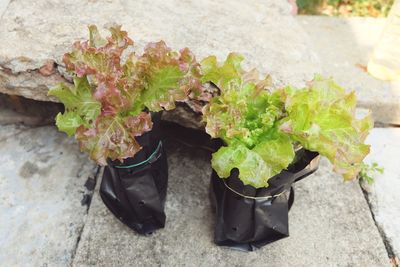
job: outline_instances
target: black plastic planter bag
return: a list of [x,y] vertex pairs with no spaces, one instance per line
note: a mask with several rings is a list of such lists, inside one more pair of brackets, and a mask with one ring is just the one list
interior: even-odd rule
[[276,241],[289,235],[288,226],[288,212],[294,200],[294,192],[291,186],[295,182],[313,173],[318,168],[319,154],[302,149],[297,152],[295,161],[285,170],[270,179],[268,187],[257,189],[251,186],[246,186],[238,179],[238,169],[232,169],[231,176],[226,179],[221,179],[213,170],[211,178],[211,195],[214,206],[215,204],[216,218],[215,235],[214,240],[217,245],[226,246],[237,249],[247,251],[252,251],[269,243]]
[[141,234],[147,235],[152,233],[153,231],[164,227],[166,218],[164,210],[168,180],[168,168],[166,155],[160,137],[160,125],[161,113],[152,113],[153,127],[151,131],[144,134],[136,139],[143,148],[132,158],[128,158],[122,163],[119,161],[109,161],[104,171],[102,182],[100,188],[100,194],[103,201],[110,211],[120,220],[129,227]]

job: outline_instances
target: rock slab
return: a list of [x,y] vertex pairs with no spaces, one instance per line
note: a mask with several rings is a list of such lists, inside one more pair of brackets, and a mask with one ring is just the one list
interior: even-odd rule
[[166,143],[169,163],[169,184],[166,208],[167,219],[166,228],[156,232],[150,237],[139,236],[117,220],[107,209],[96,191],[89,213],[87,223],[84,228],[73,266],[389,266],[389,260],[384,245],[372,218],[369,208],[358,183],[343,183],[341,178],[331,172],[331,167],[326,160],[322,160],[320,168],[316,173],[300,182],[296,186],[296,199],[290,214],[290,237],[266,246],[258,251],[245,253],[213,245],[213,212],[209,201],[210,157],[209,152],[182,146],[168,139]]
[[[222,61],[230,51],[242,53],[247,57],[246,65],[259,68],[261,72],[273,74],[275,85],[290,84],[301,84],[312,78],[313,74],[319,71],[319,62],[312,50],[305,33],[290,14],[291,5],[285,1],[263,1],[259,0],[243,1],[203,1],[155,0],[151,2],[140,0],[131,1],[127,0],[78,0],[64,1],[42,0],[37,1],[23,0],[15,0],[10,2],[0,21],[0,92],[19,95],[38,100],[57,100],[47,97],[48,88],[61,81],[65,81],[62,55],[69,50],[73,42],[77,40],[87,39],[87,24],[97,24],[103,33],[112,23],[122,24],[136,43],[135,51],[141,51],[147,42],[162,40],[176,50],[187,46],[201,59],[210,54],[215,54]],[[46,65],[46,73],[40,70]]]
[[93,176],[93,172],[96,168],[92,163],[88,161],[87,156],[79,152],[77,144],[53,127],[30,128],[14,125],[0,125],[0,132],[0,266],[69,266],[75,253],[77,242],[87,215],[87,206],[81,204],[82,197],[89,192],[85,189],[84,184],[89,176]]

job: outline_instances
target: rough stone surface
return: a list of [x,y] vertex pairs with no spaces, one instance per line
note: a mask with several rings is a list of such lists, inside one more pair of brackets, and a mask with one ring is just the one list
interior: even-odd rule
[[282,266],[390,266],[384,245],[376,228],[366,201],[357,183],[343,183],[341,178],[331,172],[331,167],[324,159],[317,173],[296,184],[296,201],[290,213],[290,237],[269,245],[255,252],[246,253],[215,246],[212,241],[213,233],[213,215],[209,200],[210,156],[207,152],[178,145],[167,139],[167,150],[169,158],[169,171],[170,175],[166,207],[167,221],[166,228],[158,231],[150,237],[139,236],[120,223],[106,208],[101,201],[99,195],[95,193],[73,266]]
[[384,174],[375,174],[375,182],[371,187],[369,195],[369,200],[378,226],[383,232],[397,257],[400,258],[400,225],[399,221],[400,207],[400,196],[399,192],[400,186],[400,166],[399,162],[400,140],[400,128],[375,128],[370,135],[367,140],[372,146],[370,155],[366,159],[367,162],[376,162],[384,168]]
[[0,20],[2,16],[8,5],[10,1],[11,0],[4,0],[0,1]]
[[378,42],[386,21],[385,19],[369,18],[347,18],[316,16],[297,16],[296,20],[308,34],[316,50],[315,50],[322,63],[322,74],[329,76],[333,76],[336,81],[346,88],[356,91],[359,100],[358,106],[371,109],[375,120],[384,123],[400,124],[400,84],[396,84],[375,79],[366,72],[366,68],[369,59],[373,51],[374,45]]
[[[63,79],[62,55],[68,50],[73,42],[78,39],[87,38],[87,24],[97,24],[103,32],[111,23],[122,24],[136,42],[136,50],[141,51],[145,43],[162,39],[175,49],[189,46],[200,59],[209,54],[216,54],[221,60],[231,51],[243,53],[247,59],[246,63],[250,66],[258,67],[261,71],[271,73],[275,79],[275,84],[280,85],[288,83],[299,84],[312,78],[314,72],[319,72],[319,62],[312,50],[305,33],[290,14],[290,4],[285,1],[262,1],[258,0],[244,1],[199,1],[157,0],[150,3],[143,0],[132,1],[128,0],[119,0],[115,1],[103,0],[94,1],[90,0],[53,1],[47,0],[34,1],[24,0],[15,0],[10,2],[0,22],[0,80],[0,91],[9,94],[17,94],[40,100],[51,100],[46,95],[48,87]],[[49,76],[43,76],[40,71],[41,67],[48,66],[51,61],[55,61],[55,71]]]
[[38,70],[29,70],[25,72],[21,72],[17,74],[12,74],[10,69],[6,69],[2,68],[0,62],[0,92],[6,94],[23,96],[27,98],[44,101],[51,101],[55,102],[59,101],[54,97],[47,96],[48,90],[50,88],[56,84],[62,82],[67,82],[59,73],[55,73],[49,76],[44,76],[40,74]]
[[84,194],[89,193],[84,189],[84,184],[89,175],[93,175],[94,165],[87,160],[87,156],[80,153],[76,143],[59,132],[53,127],[30,128],[13,125],[0,125],[0,262],[1,266],[69,266],[76,249],[77,241],[82,229],[87,213],[87,206],[80,205]]

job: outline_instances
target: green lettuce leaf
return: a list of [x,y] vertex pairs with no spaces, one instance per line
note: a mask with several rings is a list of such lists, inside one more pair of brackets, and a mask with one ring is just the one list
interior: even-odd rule
[[355,119],[356,97],[354,93],[348,93],[331,79],[324,79],[318,76],[305,88],[298,89],[290,86],[271,92],[269,85],[269,75],[260,81],[258,72],[254,70],[247,72],[241,68],[242,56],[230,53],[224,63],[219,63],[214,56],[208,57],[201,62],[203,76],[201,80],[214,83],[220,89],[220,95],[212,99],[203,109],[203,118],[206,123],[206,130],[213,138],[221,138],[227,146],[222,148],[213,155],[212,163],[213,167],[221,177],[228,177],[232,168],[239,168],[239,177],[244,184],[249,184],[255,187],[265,187],[269,178],[288,167],[295,157],[294,146],[299,144],[311,151],[316,151],[325,156],[334,164],[334,170],[339,173],[347,180],[355,178],[360,170],[363,159],[369,153],[369,146],[364,143],[366,137],[373,124],[370,115],[360,120]]
[[278,102],[273,102],[267,90],[269,86],[269,76],[262,80],[259,79],[258,71],[254,70],[247,72],[242,69],[240,65],[243,60],[242,56],[231,52],[223,64],[218,64],[215,57],[211,56],[203,60],[201,63],[203,78],[202,76],[203,83],[208,80],[214,83],[220,90],[220,95],[211,99],[209,103],[203,109],[203,118],[206,123],[206,131],[213,137],[218,137],[223,139],[228,143],[233,140],[239,140],[250,147],[254,146],[258,139],[273,127],[273,120],[281,115],[280,108],[275,106]]
[[241,67],[241,62],[245,59],[242,55],[235,53],[230,53],[223,64],[218,64],[216,56],[210,56],[202,60],[201,64],[202,70],[202,81],[207,82],[211,81],[221,89],[227,88],[234,83],[236,85],[241,83],[241,78],[243,71]]
[[293,161],[295,154],[290,139],[286,136],[280,135],[275,139],[269,140],[265,140],[256,145],[253,149],[250,149],[240,142],[234,142],[225,147],[222,147],[212,155],[212,167],[222,179],[229,176],[233,168],[237,168],[239,171],[239,179],[246,185],[250,185],[256,188],[267,187],[269,179],[283,170]]
[[220,95],[211,99],[209,103],[203,108],[203,118],[206,123],[206,130],[213,138],[222,138],[227,145],[213,155],[212,165],[221,178],[229,176],[231,168],[239,168],[239,177],[243,183],[257,187],[266,187],[268,179],[278,173],[292,162],[294,157],[293,145],[290,138],[279,133],[277,121],[283,117],[283,105],[279,96],[270,94],[268,90],[271,77],[267,76],[260,81],[258,71],[254,70],[247,72],[240,67],[244,57],[237,54],[229,54],[224,63],[219,64],[214,56],[206,58],[201,62],[203,78],[203,82],[211,80],[220,90]]
[[86,76],[81,78],[75,77],[74,80],[74,86],[70,87],[62,83],[50,89],[48,95],[57,97],[64,105],[65,109],[64,114],[59,113],[56,118],[56,124],[60,130],[65,132],[70,136],[74,134],[77,128],[81,125],[88,126],[92,124],[100,113],[101,109],[101,103],[92,97],[92,90],[89,84]]
[[221,178],[226,178],[230,175],[232,168],[237,168],[239,171],[239,178],[244,184],[259,188],[268,186],[268,179],[273,175],[272,171],[259,154],[249,149],[245,146],[239,143],[238,144],[220,148],[217,152],[213,153],[211,163],[213,168]]
[[57,114],[56,119],[56,125],[60,131],[66,132],[68,136],[70,136],[74,135],[76,131],[80,126],[84,124],[84,122],[80,116],[77,113],[73,112],[65,112],[64,114],[60,113]]
[[370,115],[360,120],[355,119],[356,98],[354,93],[346,94],[345,90],[339,86],[331,79],[324,79],[317,75],[307,88],[297,89],[288,86],[277,93],[281,95],[288,116],[280,122],[280,130],[289,135],[292,139],[297,141],[305,148],[312,151],[316,151],[325,156],[333,163],[335,171],[339,173],[347,180],[355,179],[360,170],[362,161],[369,152],[369,145],[364,144],[365,139],[373,125]]
[[277,134],[276,138],[272,139],[269,138],[260,142],[254,147],[253,151],[260,155],[266,164],[270,167],[272,176],[278,174],[282,170],[287,168],[289,164],[294,160],[295,154],[291,139],[287,136],[282,134]]

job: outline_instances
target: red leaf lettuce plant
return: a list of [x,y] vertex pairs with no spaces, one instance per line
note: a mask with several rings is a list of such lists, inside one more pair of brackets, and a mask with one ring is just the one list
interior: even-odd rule
[[276,90],[271,89],[268,76],[261,80],[256,70],[245,71],[241,68],[242,56],[231,52],[223,63],[219,63],[214,56],[207,57],[201,62],[202,82],[210,81],[220,89],[220,95],[211,99],[203,110],[206,131],[214,138],[220,138],[227,144],[212,155],[212,167],[221,178],[227,178],[234,167],[239,169],[239,178],[244,184],[259,188],[268,186],[268,179],[277,174],[294,161],[296,147],[302,146],[306,149],[318,152],[329,159],[334,164],[334,170],[342,175],[346,181],[356,178],[362,166],[363,159],[369,152],[369,146],[363,143],[373,124],[369,115],[359,121],[355,117],[356,97],[354,92],[348,94],[332,80],[316,76],[305,88],[297,88],[290,86]]
[[56,124],[60,130],[65,132],[69,135],[75,135],[80,144],[81,150],[89,153],[91,159],[102,165],[107,165],[106,158],[122,160],[129,157],[133,157],[141,148],[135,138],[152,129],[151,112],[174,109],[176,101],[185,101],[189,98],[204,98],[202,85],[200,79],[200,67],[190,50],[185,48],[179,52],[173,51],[162,41],[155,43],[149,43],[144,50],[143,54],[139,56],[134,53],[127,55],[126,60],[122,61],[123,53],[128,47],[133,45],[133,41],[128,37],[127,32],[121,30],[120,26],[110,28],[111,36],[104,40],[100,35],[95,25],[89,26],[90,37],[88,41],[75,43],[71,52],[64,55],[63,61],[67,69],[73,76],[73,86],[68,86],[62,83],[51,89],[48,94],[56,97],[65,105],[65,112],[56,116]]

